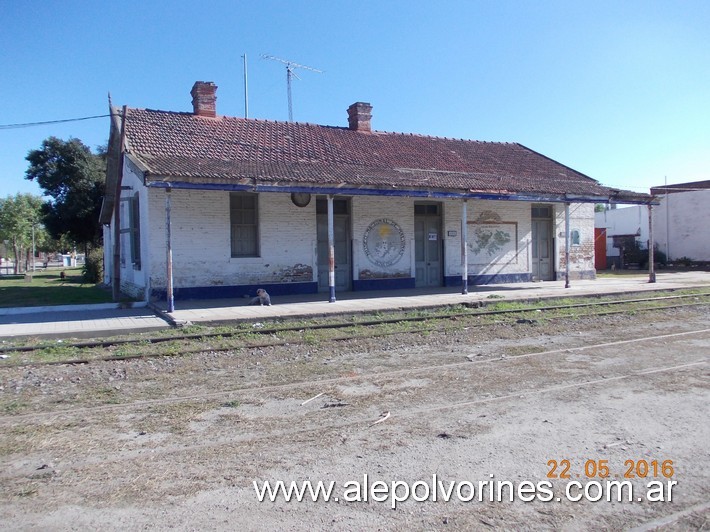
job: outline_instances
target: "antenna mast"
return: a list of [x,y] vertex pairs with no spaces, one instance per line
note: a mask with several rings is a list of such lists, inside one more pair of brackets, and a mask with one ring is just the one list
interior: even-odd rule
[[287,60],[276,57],[270,55],[262,54],[261,58],[278,61],[286,65],[287,82],[288,112],[289,122],[293,122],[292,97],[291,82],[292,84],[292,77],[300,79],[294,71],[295,68],[300,68],[318,73],[322,73],[323,71]]
[[244,82],[245,104],[245,118],[248,118],[248,84],[247,61],[247,55],[246,53],[242,56],[243,58]]

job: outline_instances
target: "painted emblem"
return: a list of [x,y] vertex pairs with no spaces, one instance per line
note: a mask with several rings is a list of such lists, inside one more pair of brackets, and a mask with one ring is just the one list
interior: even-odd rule
[[405,246],[405,239],[403,231],[397,223],[391,220],[385,218],[376,220],[369,225],[364,234],[363,245],[365,254],[370,261],[375,264],[382,267],[388,267],[398,262],[404,254]]

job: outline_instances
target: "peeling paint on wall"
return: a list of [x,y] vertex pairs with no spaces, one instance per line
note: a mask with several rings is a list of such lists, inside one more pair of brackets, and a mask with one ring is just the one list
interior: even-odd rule
[[364,269],[359,271],[359,280],[380,279],[388,279],[407,278],[411,277],[409,272],[391,272],[373,271],[368,269]]
[[286,283],[295,282],[308,282],[313,280],[313,268],[309,265],[298,263],[291,267],[282,268],[277,274],[278,279],[275,280],[278,282],[282,282]]

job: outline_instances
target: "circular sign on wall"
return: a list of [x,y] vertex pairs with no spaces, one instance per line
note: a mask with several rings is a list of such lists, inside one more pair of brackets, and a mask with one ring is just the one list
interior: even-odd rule
[[404,253],[405,247],[405,239],[403,231],[396,222],[388,219],[378,219],[371,223],[366,230],[364,234],[363,245],[365,254],[370,261],[379,266],[386,267],[393,265],[400,260]]

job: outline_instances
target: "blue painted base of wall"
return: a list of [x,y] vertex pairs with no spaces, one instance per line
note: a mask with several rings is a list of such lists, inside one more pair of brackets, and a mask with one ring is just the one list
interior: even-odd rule
[[[220,299],[225,298],[240,299],[246,296],[251,297],[256,297],[256,289],[263,288],[272,296],[276,296],[298,294],[312,294],[318,292],[318,282],[304,282],[302,283],[280,283],[252,285],[215,286],[203,287],[193,287],[175,288],[173,292],[175,300],[204,299]],[[154,289],[151,293],[152,298],[160,300],[166,300],[166,289]]]
[[[583,271],[570,271],[570,280],[592,280],[596,279],[596,270],[587,270]],[[565,274],[564,270],[557,273],[557,280],[565,280]]]
[[353,281],[352,286],[353,291],[387,290],[398,289],[406,289],[415,287],[415,278],[393,278],[391,279],[378,279],[356,280]]
[[[469,286],[474,285],[501,284],[524,282],[532,282],[532,273],[526,273],[493,274],[491,275],[482,274],[476,275],[469,275],[468,280]],[[461,276],[446,276],[444,280],[444,285],[448,287],[457,287],[462,285],[462,280]]]

